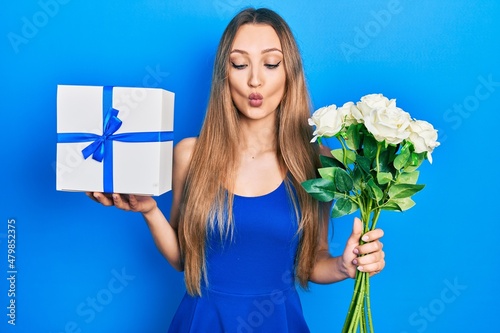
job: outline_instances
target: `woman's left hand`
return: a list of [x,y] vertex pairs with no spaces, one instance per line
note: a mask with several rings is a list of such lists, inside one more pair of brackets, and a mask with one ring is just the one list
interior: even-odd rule
[[359,218],[355,218],[353,226],[353,230],[348,240],[342,256],[342,263],[346,272],[349,277],[354,278],[357,270],[364,272],[370,273],[371,276],[380,272],[385,266],[385,254],[383,250],[383,245],[380,239],[384,234],[383,230],[377,229],[368,232],[363,235],[362,240],[367,243],[359,245],[363,227],[361,220]]

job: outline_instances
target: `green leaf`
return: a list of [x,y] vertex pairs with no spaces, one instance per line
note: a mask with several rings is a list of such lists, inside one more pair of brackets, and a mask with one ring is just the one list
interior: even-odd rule
[[415,205],[415,203],[411,198],[407,197],[408,198],[396,199],[392,199],[388,201],[381,208],[385,210],[400,211],[400,212],[405,211],[411,208]]
[[322,166],[325,167],[343,167],[343,164],[337,160],[332,157],[321,155],[320,156],[320,161]]
[[333,218],[338,218],[353,213],[358,209],[358,205],[354,203],[348,198],[341,198],[337,200],[336,200],[333,206],[331,216]]
[[394,200],[398,205],[401,209],[401,211],[405,211],[411,208],[416,204],[412,199],[408,197],[409,198],[398,199],[394,199]]
[[349,174],[344,170],[340,168],[334,168],[335,170],[334,177],[334,181],[336,188],[339,192],[348,192],[352,190],[353,188],[353,181]]
[[427,152],[419,153],[412,152],[411,155],[410,160],[410,164],[405,167],[404,170],[406,172],[410,172],[414,171],[421,165],[425,158]]
[[402,169],[403,167],[407,165],[408,161],[410,160],[411,154],[410,150],[408,149],[406,145],[402,148],[401,153],[397,155],[393,163],[394,167],[398,170]]
[[318,171],[321,177],[321,178],[325,179],[334,180],[334,175],[336,167],[325,167],[323,168],[319,168]]
[[[390,171],[389,166],[389,155],[388,151],[384,148],[382,148],[379,157],[379,170],[384,172],[388,172]],[[376,163],[376,159],[375,161],[374,166],[375,170],[377,168]]]
[[347,146],[352,150],[356,150],[359,148],[360,144],[360,136],[358,126],[357,124],[351,124],[347,129],[346,135],[347,135],[346,139],[345,140]]
[[324,202],[329,202],[333,200],[336,196],[335,189],[335,185],[333,181],[328,179],[319,178],[315,179],[305,180],[302,184],[303,187],[306,191],[308,193],[317,200]]
[[[332,156],[336,159],[343,164],[344,164],[344,153],[343,149],[336,149],[331,151]],[[352,151],[350,150],[346,150],[346,154],[347,164],[353,164],[356,159],[356,154]],[[346,167],[348,166],[346,165],[345,165]]]
[[391,211],[397,211],[401,212],[402,211],[398,204],[394,201],[392,200],[388,200],[381,208],[381,209]]
[[356,163],[366,175],[370,173],[370,167],[372,163],[367,157],[360,155],[356,155]]
[[383,197],[383,192],[375,183],[373,179],[370,179],[367,183],[368,186],[366,188],[371,199],[374,199],[378,204]]
[[377,142],[373,135],[367,132],[365,136],[364,137],[363,144],[363,148],[364,156],[371,160],[375,158],[377,151]]
[[362,172],[360,167],[358,166],[356,166],[353,171],[353,172],[352,176],[354,189],[357,191],[361,191],[362,189],[362,185],[364,178],[363,172]]
[[418,180],[419,175],[419,171],[414,171],[412,172],[404,172],[400,173],[396,180],[396,184],[416,184]]
[[376,176],[377,176],[377,183],[381,185],[386,184],[392,181],[393,179],[393,175],[389,172],[378,172]]
[[397,151],[399,150],[400,144],[389,144],[387,148],[388,153],[389,155],[389,163],[393,163],[396,156]]
[[411,165],[414,166],[418,165],[419,163],[419,154],[414,152],[411,155]]
[[413,184],[393,184],[389,189],[388,193],[390,198],[393,199],[399,199],[406,198],[410,197],[425,187],[425,185]]

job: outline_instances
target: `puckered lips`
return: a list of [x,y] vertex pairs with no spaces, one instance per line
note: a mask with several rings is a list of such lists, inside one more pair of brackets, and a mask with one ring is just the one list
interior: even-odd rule
[[251,93],[249,96],[249,104],[253,107],[259,107],[262,105],[263,101],[263,97],[261,94],[257,93]]

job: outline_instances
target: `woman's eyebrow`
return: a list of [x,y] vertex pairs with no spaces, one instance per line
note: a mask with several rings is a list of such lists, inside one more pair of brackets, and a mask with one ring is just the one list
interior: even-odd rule
[[237,49],[235,49],[230,52],[231,54],[234,53],[247,54],[249,53],[243,50]]
[[[261,54],[277,51],[278,52],[283,53],[280,49],[276,48],[269,48],[261,51]],[[248,52],[240,49],[234,49],[229,53],[238,53],[248,55]]]
[[283,53],[280,49],[276,48],[269,48],[264,50],[260,53],[264,54],[265,53],[277,51],[278,52]]

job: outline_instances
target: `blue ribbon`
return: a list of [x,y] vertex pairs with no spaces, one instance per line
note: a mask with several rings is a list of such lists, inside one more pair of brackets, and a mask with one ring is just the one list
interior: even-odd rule
[[112,87],[106,85],[103,89],[103,134],[99,135],[91,133],[58,133],[57,140],[58,143],[67,143],[92,142],[82,150],[83,157],[86,159],[90,156],[97,161],[103,163],[103,176],[104,192],[113,193],[113,141],[137,143],[142,142],[161,142],[173,140],[173,132],[169,131],[151,132],[137,132],[114,134],[122,125],[122,121],[117,117],[120,112],[112,107]]

